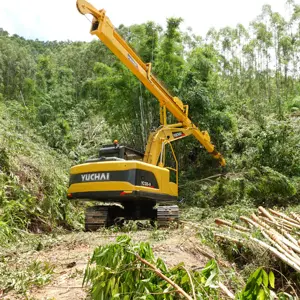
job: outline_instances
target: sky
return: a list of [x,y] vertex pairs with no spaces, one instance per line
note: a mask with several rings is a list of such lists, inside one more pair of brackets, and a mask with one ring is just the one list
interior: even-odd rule
[[[98,9],[104,8],[115,27],[123,24],[127,26],[146,22],[151,20],[165,27],[167,17],[182,17],[184,21],[182,28],[192,27],[195,34],[204,36],[211,27],[220,28],[227,26],[234,26],[239,23],[241,23],[246,26],[259,15],[264,4],[270,4],[273,11],[277,11],[284,15],[287,11],[286,0],[179,0],[152,0],[148,1],[138,0],[89,0]],[[12,34],[17,34],[26,38],[45,40],[55,40],[88,41],[92,39],[89,33],[90,23],[88,19],[77,11],[75,0],[0,0],[0,27]]]

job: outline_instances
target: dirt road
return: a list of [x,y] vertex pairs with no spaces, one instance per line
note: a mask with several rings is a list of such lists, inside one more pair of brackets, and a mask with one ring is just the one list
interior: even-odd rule
[[[125,233],[116,233],[105,231],[106,232],[84,233],[82,232],[59,235],[55,243],[39,251],[30,251],[19,254],[24,259],[47,262],[54,266],[54,272],[51,282],[47,285],[40,288],[33,288],[27,292],[27,297],[31,299],[38,299],[49,300],[60,299],[64,300],[69,299],[87,299],[88,295],[88,289],[81,286],[86,265],[89,258],[92,254],[95,247],[113,242],[117,236]],[[131,237],[133,241],[149,241],[153,248],[155,255],[165,260],[168,266],[173,266],[183,261],[187,267],[203,267],[208,260],[206,253],[210,251],[203,246],[199,247],[199,241],[196,237],[196,232],[189,228],[182,228],[176,229],[151,231],[145,230],[127,233]],[[23,295],[18,295],[11,291],[3,299],[25,299]]]

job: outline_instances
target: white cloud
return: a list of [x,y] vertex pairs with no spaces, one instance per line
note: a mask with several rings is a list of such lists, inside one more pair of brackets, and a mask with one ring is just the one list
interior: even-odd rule
[[[212,0],[208,1],[198,0],[175,0],[171,1],[155,0],[148,1],[134,0],[91,0],[91,3],[98,9],[104,8],[107,12],[107,14],[115,26],[121,24],[130,25],[136,23],[141,23],[152,20],[164,26],[166,22],[166,18],[174,16],[183,18],[185,27],[191,26],[194,32],[198,34],[204,35],[210,27],[214,27],[235,26],[238,22],[246,25],[258,15],[261,11],[262,6],[267,3],[271,5],[273,10],[284,14],[285,10],[285,0]],[[89,29],[90,25],[87,19],[76,10],[76,0],[9,0],[11,1],[0,0],[2,2],[0,6],[0,27],[8,31],[12,34],[17,34],[31,39],[54,40],[90,40]]]

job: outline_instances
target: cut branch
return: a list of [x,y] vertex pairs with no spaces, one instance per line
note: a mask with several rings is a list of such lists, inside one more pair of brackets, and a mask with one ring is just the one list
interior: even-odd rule
[[163,274],[160,270],[146,260],[142,258],[137,254],[134,255],[138,258],[136,259],[140,260],[143,263],[148,266],[161,278],[167,282],[175,288],[176,292],[180,294],[189,300],[193,300],[193,298],[185,292],[182,288],[169,278]]

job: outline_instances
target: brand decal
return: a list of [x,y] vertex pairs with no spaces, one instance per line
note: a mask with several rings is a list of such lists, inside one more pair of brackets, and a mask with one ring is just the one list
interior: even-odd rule
[[143,186],[150,187],[153,185],[149,182],[145,181],[141,181],[141,185]]
[[134,64],[135,67],[138,68],[138,64],[137,63],[130,55],[129,53],[128,55],[128,59],[132,62],[130,63]]
[[88,174],[81,174],[81,176],[82,182],[97,181],[108,181],[110,177],[110,173],[92,173]]
[[186,135],[182,132],[175,132],[174,134],[173,132],[173,137],[176,138],[181,137]]

